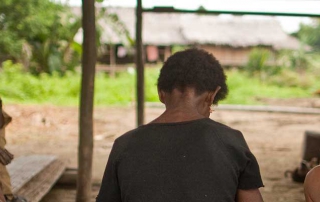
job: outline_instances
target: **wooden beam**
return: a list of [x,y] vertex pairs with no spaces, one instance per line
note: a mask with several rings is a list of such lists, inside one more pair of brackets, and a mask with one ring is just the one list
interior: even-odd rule
[[283,16],[302,17],[320,17],[320,13],[296,13],[290,12],[292,13],[282,12],[269,12],[249,11],[242,11],[222,10],[192,10],[176,9],[173,7],[153,7],[155,8],[147,9],[143,9],[143,12],[165,13],[188,13],[207,14],[211,14],[215,15],[220,14],[224,14],[243,15],[260,15],[279,16]]
[[137,124],[138,126],[143,124],[144,122],[144,70],[144,57],[143,52],[142,31],[142,0],[137,0],[136,15],[136,42],[135,46],[136,52],[136,65],[137,75],[136,82],[137,92],[136,90],[137,96],[137,104],[136,102],[137,108]]
[[83,40],[82,63],[82,74],[81,89],[79,127],[79,136],[78,159],[78,168],[79,168],[77,189],[76,202],[91,202],[91,190],[92,168],[93,146],[93,107],[94,85],[96,57],[96,35],[95,16],[95,0],[82,0],[82,14]]

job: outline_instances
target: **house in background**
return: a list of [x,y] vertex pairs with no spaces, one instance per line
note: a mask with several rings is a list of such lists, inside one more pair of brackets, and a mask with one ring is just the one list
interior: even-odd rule
[[[185,46],[202,48],[214,54],[223,66],[242,66],[246,64],[250,51],[256,47],[265,47],[275,54],[279,50],[285,49],[294,50],[299,49],[300,45],[298,40],[283,31],[280,24],[275,18],[257,19],[250,19],[244,16],[231,16],[225,18],[220,15],[216,16],[210,15],[174,13],[143,13],[143,31],[142,36],[145,48],[145,58],[147,63],[162,62],[171,55],[173,46]],[[98,23],[103,30],[101,40],[105,47],[99,58],[100,62],[108,64],[113,64],[134,63],[134,49],[124,45],[124,40],[106,20],[100,19]],[[117,14],[128,30],[132,39],[135,38],[135,8],[107,8],[107,12]],[[76,37],[76,41],[81,41],[82,34],[80,31]],[[76,13],[80,12],[80,8],[73,8]]]
[[244,17],[238,16],[226,19],[205,15],[207,16],[199,15],[183,15],[181,21],[182,27],[181,31],[188,43],[206,50],[216,56],[222,65],[227,66],[241,66],[246,64],[251,50],[256,47],[263,47],[270,50],[274,58],[277,51],[285,49],[290,50],[294,50],[299,49],[300,43],[297,39],[289,35],[282,30],[280,23],[276,20],[271,18],[269,19],[249,19]]

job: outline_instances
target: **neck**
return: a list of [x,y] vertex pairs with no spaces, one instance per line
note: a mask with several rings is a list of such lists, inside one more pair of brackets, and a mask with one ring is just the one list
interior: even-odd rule
[[164,122],[162,123],[171,122],[178,122],[189,121],[207,117],[201,113],[201,110],[199,110],[199,106],[201,106],[202,100],[202,96],[198,96],[193,89],[188,89],[188,88],[183,92],[182,92],[176,89],[174,89],[172,93],[166,94],[164,102],[166,106],[166,108],[165,112],[152,122]]

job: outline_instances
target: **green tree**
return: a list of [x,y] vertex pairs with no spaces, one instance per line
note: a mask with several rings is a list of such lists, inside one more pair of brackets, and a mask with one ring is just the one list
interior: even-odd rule
[[264,48],[255,48],[250,52],[249,56],[248,61],[245,67],[244,68],[248,73],[250,75],[258,75],[261,81],[264,81],[267,75],[270,74],[270,65],[267,65],[267,63],[270,58],[271,54],[269,50]]
[[320,18],[316,18],[315,20],[314,18],[311,24],[301,24],[300,27],[299,31],[295,34],[301,41],[309,45],[314,48],[315,51],[320,51]]
[[79,58],[80,54],[70,51],[74,42],[73,39],[81,25],[80,17],[76,17],[70,12],[68,7],[53,2],[49,0],[3,0],[0,6],[0,50],[1,60],[11,59],[22,63],[31,70],[36,73],[45,72],[49,73],[53,71],[64,71],[69,68],[75,58]]
[[[51,0],[2,0],[0,7],[0,64],[6,60],[22,63],[26,70],[38,74],[43,72],[50,73],[56,71],[62,74],[68,70],[72,70],[80,64],[80,56],[82,52],[82,45],[74,41],[75,36],[81,27],[81,15],[75,15],[68,6],[56,3]],[[115,14],[110,12],[104,8],[100,8],[97,14],[97,21],[104,20],[108,26],[122,38],[123,44],[131,46],[133,43],[127,28]],[[103,29],[97,22],[97,45],[100,46],[100,38],[103,34]]]

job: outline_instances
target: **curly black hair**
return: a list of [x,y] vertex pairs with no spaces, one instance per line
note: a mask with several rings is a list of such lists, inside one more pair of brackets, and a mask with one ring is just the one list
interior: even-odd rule
[[226,76],[218,60],[211,54],[201,49],[192,48],[182,51],[176,53],[169,57],[163,66],[160,72],[157,85],[159,90],[170,93],[176,88],[183,92],[186,87],[194,87],[198,95],[199,95],[207,91],[215,91],[218,86],[222,87],[221,88],[214,99],[213,104],[217,104],[221,100],[222,100],[227,96],[228,92],[228,88],[226,84]]

